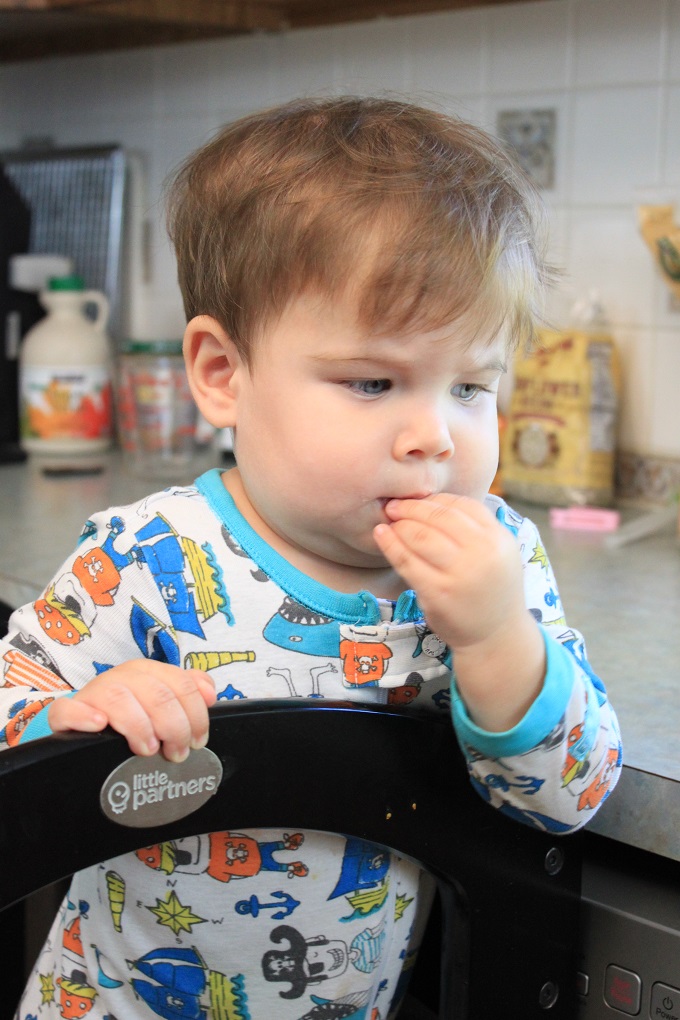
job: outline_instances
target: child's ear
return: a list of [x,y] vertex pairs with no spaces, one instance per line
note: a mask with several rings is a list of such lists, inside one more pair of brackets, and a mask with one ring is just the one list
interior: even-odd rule
[[236,400],[239,374],[248,370],[233,342],[214,317],[200,314],[189,321],[184,334],[183,350],[187,377],[195,401],[204,418],[216,428],[234,427],[236,423]]

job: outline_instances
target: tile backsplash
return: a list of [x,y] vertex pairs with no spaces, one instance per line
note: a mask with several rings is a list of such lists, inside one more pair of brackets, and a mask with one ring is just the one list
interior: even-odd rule
[[616,491],[619,497],[632,500],[664,504],[677,499],[680,494],[680,458],[664,458],[634,454],[622,451],[617,459],[616,470]]
[[[637,229],[636,206],[642,203],[674,203],[680,211],[680,0],[539,0],[344,25],[0,66],[0,148],[14,148],[26,138],[50,135],[58,145],[119,142],[136,155],[138,172],[135,202],[146,223],[149,261],[146,276],[135,263],[130,295],[129,332],[144,337],[180,336],[183,319],[172,256],[163,230],[162,181],[180,160],[224,123],[253,109],[302,94],[390,92],[460,114],[495,132],[502,111],[555,111],[554,170],[551,185],[543,190],[550,217],[552,259],[564,268],[562,280],[546,310],[554,325],[568,325],[572,304],[597,290],[620,348],[624,375],[619,435],[621,484],[647,485],[656,498],[667,498],[660,476],[677,478],[680,470],[680,309],[674,306]],[[667,466],[644,471],[639,464]]]

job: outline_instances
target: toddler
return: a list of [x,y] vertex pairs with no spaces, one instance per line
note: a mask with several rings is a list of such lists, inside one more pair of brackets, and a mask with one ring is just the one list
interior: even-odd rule
[[[582,638],[565,622],[555,580],[535,526],[488,492],[498,464],[497,389],[515,347],[530,341],[547,270],[537,236],[539,209],[533,188],[498,143],[472,125],[404,102],[347,97],[294,103],[232,123],[183,165],[169,191],[169,220],[187,316],[184,351],[190,387],[200,411],[215,427],[233,429],[236,466],[90,517],[75,550],[36,602],[16,611],[1,649],[4,670],[0,704],[7,744],[63,730],[98,731],[108,725],[125,735],[133,752],[180,761],[209,740],[209,706],[220,699],[306,697],[409,704],[450,714],[476,789],[494,807],[527,824],[564,834],[587,822],[612,787],[620,767],[619,729],[602,685],[588,664]],[[397,1014],[431,897],[431,881],[416,866],[357,839],[293,830],[241,830],[239,818],[225,818],[225,831],[149,846],[76,875],[36,964],[16,1017],[28,1018],[284,1020],[389,1020]]]

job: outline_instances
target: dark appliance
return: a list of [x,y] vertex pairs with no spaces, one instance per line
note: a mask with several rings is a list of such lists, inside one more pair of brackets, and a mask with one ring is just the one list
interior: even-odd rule
[[23,250],[31,254],[60,254],[73,259],[73,271],[84,278],[88,287],[104,292],[110,301],[110,317],[106,331],[116,340],[125,334],[123,322],[127,295],[123,293],[123,278],[121,260],[124,239],[127,163],[125,152],[118,144],[95,147],[28,149],[0,153],[0,165],[30,210],[31,224],[28,245]]
[[20,339],[29,327],[43,315],[35,295],[21,292],[11,287],[9,277],[9,262],[13,255],[26,252],[29,246],[31,217],[29,208],[0,166],[0,464],[24,459],[19,442],[18,360]]

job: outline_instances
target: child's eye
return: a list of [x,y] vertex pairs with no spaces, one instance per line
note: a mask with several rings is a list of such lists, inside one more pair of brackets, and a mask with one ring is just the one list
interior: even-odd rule
[[357,393],[368,396],[378,396],[390,389],[391,385],[390,381],[385,379],[369,379],[365,380],[357,380],[351,381],[347,384],[350,390]]
[[471,402],[478,394],[484,390],[484,387],[477,384],[463,383],[452,387],[451,394],[464,402]]

